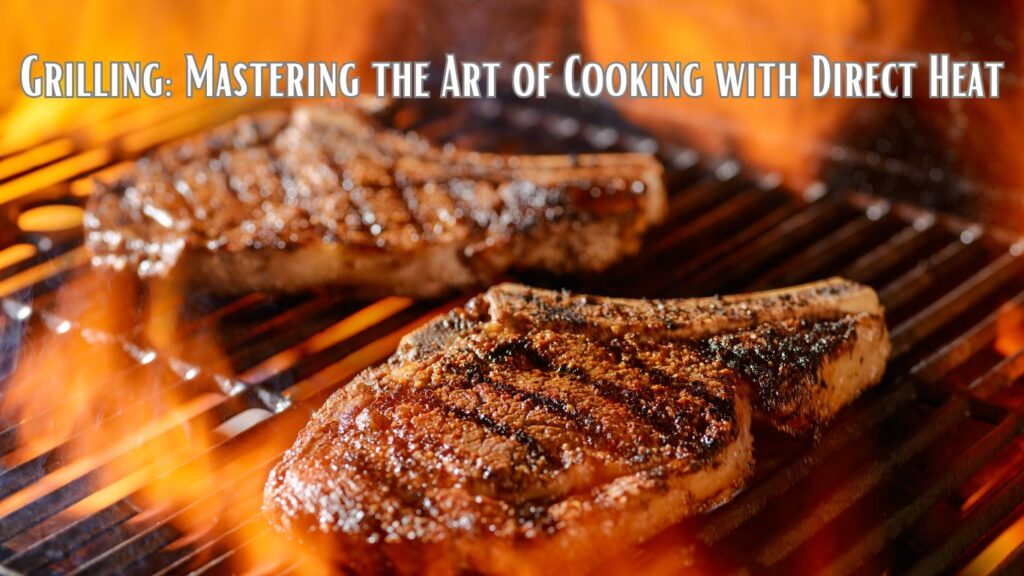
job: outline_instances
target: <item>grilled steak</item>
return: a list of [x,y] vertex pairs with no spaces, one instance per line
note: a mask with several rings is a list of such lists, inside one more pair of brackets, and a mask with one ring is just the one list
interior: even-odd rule
[[612,299],[501,285],[407,336],[387,364],[367,370],[327,400],[269,476],[264,508],[278,528],[337,539],[340,561],[358,571],[420,573],[432,568],[504,573],[531,568],[582,567],[623,545],[639,542],[683,518],[729,500],[752,471],[751,411],[755,410],[784,429],[803,430],[822,423],[882,375],[889,345],[881,307],[871,289],[838,279],[786,290],[720,298],[656,301]]
[[244,117],[209,133],[155,150],[119,179],[98,186],[88,205],[85,237],[95,265],[135,269],[142,277],[167,275],[173,269],[195,284],[221,293],[260,290],[294,291],[319,286],[345,286],[365,295],[396,294],[426,297],[489,283],[509,269],[541,269],[558,273],[597,271],[638,250],[642,234],[666,210],[660,165],[649,155],[507,156],[434,148],[415,135],[380,129],[371,115],[357,107],[311,107]]

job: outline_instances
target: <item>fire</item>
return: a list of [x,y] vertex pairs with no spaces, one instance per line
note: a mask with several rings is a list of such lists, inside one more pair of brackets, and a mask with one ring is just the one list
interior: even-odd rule
[[[16,449],[2,459],[7,470],[48,454],[62,462],[46,475],[0,501],[0,517],[74,481],[89,477],[93,487],[86,497],[58,514],[67,522],[97,512],[125,498],[144,511],[128,522],[143,528],[158,519],[168,522],[183,534],[168,550],[192,545],[202,555],[207,539],[220,540],[229,549],[240,548],[227,562],[240,573],[275,573],[291,567],[303,574],[330,574],[329,550],[311,550],[269,529],[260,512],[263,485],[270,464],[287,448],[306,416],[298,409],[276,417],[274,434],[245,434],[270,414],[266,411],[247,409],[224,422],[220,411],[231,410],[229,395],[201,382],[206,370],[228,367],[210,339],[190,340],[190,346],[174,343],[180,299],[173,287],[150,294],[148,308],[135,310],[135,302],[145,302],[137,282],[122,277],[108,278],[92,273],[76,277],[57,294],[53,313],[37,312],[49,331],[26,344],[0,408],[0,417],[19,424]],[[166,361],[171,350],[202,360],[202,368],[180,374],[168,373]],[[130,341],[121,336],[140,324],[148,337]]]
[[[604,62],[699,60],[706,79],[702,98],[622,100],[620,105],[629,117],[672,141],[682,131],[687,140],[713,156],[736,154],[761,170],[777,172],[799,189],[816,180],[821,164],[851,112],[865,101],[812,98],[810,82],[811,54],[826,54],[833,61],[867,61],[888,59],[910,39],[921,3],[916,1],[895,3],[867,0],[776,2],[769,0],[747,0],[727,4],[654,2],[625,3],[614,0],[589,0],[583,3],[584,42],[588,57]],[[798,97],[786,99],[719,99],[712,75],[714,61],[798,61]]]
[[[260,299],[261,294],[248,295],[199,320],[187,317],[186,287],[170,280],[141,284],[129,275],[109,275],[85,269],[54,294],[52,303],[43,298],[32,313],[42,333],[32,330],[0,404],[1,421],[18,423],[15,449],[3,457],[1,464],[7,470],[42,460],[59,463],[36,481],[0,499],[0,518],[74,482],[89,481],[86,496],[56,514],[64,525],[127,500],[140,511],[125,522],[141,531],[158,523],[176,528],[179,539],[156,544],[163,550],[195,554],[199,562],[211,562],[227,549],[235,552],[221,559],[235,572],[273,574],[288,570],[307,575],[332,574],[337,551],[330,545],[305,545],[272,530],[261,513],[263,487],[270,467],[291,444],[313,408],[334,388],[391,353],[402,335],[442,311],[434,309],[343,357],[287,390],[277,415],[232,395],[290,367],[307,355],[316,354],[414,305],[407,298],[386,298],[365,307],[237,375],[208,320]],[[53,260],[7,279],[0,294],[11,293],[45,275],[82,266],[81,256]]]
[[1024,349],[1024,308],[1014,305],[1002,312],[996,319],[996,338],[994,346],[997,351],[1004,356],[1010,356]]
[[[354,61],[362,69],[368,69],[368,53],[378,19],[388,12],[390,2],[340,2],[318,1],[284,5],[270,1],[209,3],[198,0],[156,2],[143,5],[132,0],[93,0],[70,12],[65,5],[18,1],[4,4],[4,34],[7,48],[0,57],[0,157],[56,137],[73,134],[73,140],[55,141],[53,154],[65,153],[76,145],[87,146],[110,135],[107,126],[112,119],[116,128],[138,114],[162,114],[190,103],[184,93],[184,54],[193,53],[200,57],[209,52],[224,60],[267,60],[286,61],[325,60]],[[172,78],[173,98],[156,99],[33,99],[22,94],[18,81],[21,59],[33,52],[50,61],[153,61],[161,63],[161,74]],[[208,107],[215,110],[238,106],[229,100],[207,101]]]
[[969,576],[991,574],[1024,540],[1024,517],[1020,517],[1000,534],[973,560],[960,573]]
[[1018,232],[1024,231],[1024,173],[1019,160],[1024,149],[1024,138],[1016,127],[1024,107],[1020,76],[1024,53],[1019,24],[1024,16],[1021,6],[1014,3],[1000,3],[989,5],[963,5],[930,3],[928,26],[920,26],[923,51],[949,53],[954,57],[1005,62],[1006,68],[1000,76],[1000,93],[998,98],[970,99],[918,99],[920,130],[939,144],[932,159],[935,165],[928,168],[935,186],[946,194],[967,193],[979,213],[993,222]]
[[[122,353],[117,342],[105,336],[114,332],[118,317],[89,314],[90,319],[97,322],[86,333],[71,333],[71,323],[57,316],[54,328],[54,349],[75,348],[84,353],[73,361],[81,365],[72,365],[70,355],[30,354],[24,358],[6,392],[3,405],[4,413],[20,424],[24,437],[19,449],[8,456],[8,463],[16,465],[39,455],[52,448],[73,438],[78,430],[88,427],[97,414],[108,414],[112,403],[120,401],[114,386],[95,385],[131,368],[131,359]],[[70,298],[96,287],[87,282],[79,281],[72,284],[60,297]],[[122,291],[123,285],[113,285],[111,292],[118,298],[135,297]],[[78,410],[76,406],[91,406],[94,411]],[[53,390],[53,395],[40,393],[41,390]],[[54,360],[66,365],[53,365]]]

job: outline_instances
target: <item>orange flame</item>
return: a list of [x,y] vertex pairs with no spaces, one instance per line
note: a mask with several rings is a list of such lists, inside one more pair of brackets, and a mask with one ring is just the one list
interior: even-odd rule
[[[54,450],[65,463],[36,482],[0,501],[0,517],[88,473],[95,478],[95,491],[59,514],[67,521],[94,513],[126,497],[145,511],[128,522],[142,526],[156,519],[166,519],[184,535],[169,548],[194,545],[201,551],[204,538],[221,533],[230,549],[246,545],[229,560],[237,571],[271,574],[294,566],[301,574],[330,574],[329,550],[315,552],[270,530],[260,515],[262,490],[268,467],[290,444],[293,434],[238,435],[270,414],[262,410],[245,410],[223,424],[217,410],[228,408],[229,397],[212,387],[189,390],[191,374],[179,377],[158,366],[166,359],[165,353],[119,337],[141,322],[156,345],[187,354],[193,345],[202,348],[203,370],[228,366],[209,339],[172,346],[180,303],[173,289],[151,293],[151,306],[140,312],[133,309],[140,300],[137,283],[122,277],[107,278],[91,273],[75,279],[58,293],[55,313],[42,316],[49,331],[26,348],[6,392],[0,415],[20,424],[16,449],[2,459],[7,469]],[[279,429],[297,430],[304,418],[299,410],[277,417]]]
[[1010,356],[1024,349],[1024,309],[1015,305],[1003,311],[996,319],[996,338],[994,346],[997,351],[1004,356]]
[[[132,125],[134,116],[148,116],[147,124],[173,110],[188,108],[193,102],[185,97],[184,54],[193,53],[200,57],[208,52],[225,61],[280,61],[333,60],[358,62],[361,71],[368,71],[368,51],[378,19],[387,12],[390,2],[335,2],[316,0],[285,5],[267,0],[248,1],[232,0],[213,4],[199,0],[169,1],[141,4],[132,0],[92,0],[76,4],[73,11],[64,3],[10,2],[5,4],[2,30],[6,45],[0,56],[0,157],[42,141],[67,134],[76,134],[82,146],[106,139]],[[34,53],[49,61],[160,61],[162,74],[173,79],[174,96],[169,99],[103,99],[29,98],[22,93],[19,82],[22,57]],[[229,100],[206,101],[205,106],[223,110],[239,106]]]
[[[881,2],[869,0],[845,0],[837,2],[751,0],[729,3],[677,3],[661,1],[630,3],[613,0],[587,0],[583,5],[584,42],[588,57],[603,63],[618,61],[700,61],[704,79],[704,96],[693,99],[662,99],[622,100],[620,106],[634,120],[667,137],[680,130],[701,149],[715,156],[736,153],[753,165],[767,171],[777,171],[795,186],[803,187],[815,179],[830,142],[859,101],[811,98],[810,55],[821,52],[834,61],[865,61],[885,59],[906,42],[912,32],[920,2]],[[730,99],[718,97],[713,75],[714,61],[798,61],[798,97],[790,99]]]

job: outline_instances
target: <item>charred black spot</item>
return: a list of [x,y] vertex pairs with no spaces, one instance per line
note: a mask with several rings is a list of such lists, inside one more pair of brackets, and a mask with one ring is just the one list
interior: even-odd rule
[[757,400],[761,408],[771,410],[799,401],[807,392],[807,384],[821,382],[817,373],[824,360],[848,342],[855,328],[855,319],[844,318],[831,321],[810,321],[805,319],[789,324],[764,324],[751,331],[716,336],[701,343],[704,353],[713,358],[717,358],[756,386]]

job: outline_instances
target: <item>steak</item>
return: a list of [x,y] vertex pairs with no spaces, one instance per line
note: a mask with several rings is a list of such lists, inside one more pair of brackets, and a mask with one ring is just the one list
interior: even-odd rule
[[366,370],[325,402],[271,474],[265,490],[265,511],[278,529],[333,540],[341,564],[359,572],[408,573],[459,571],[502,573],[587,567],[617,549],[644,540],[684,518],[730,500],[753,471],[752,413],[788,431],[805,431],[826,423],[839,409],[881,378],[890,347],[881,307],[872,289],[839,279],[784,290],[718,298],[650,301],[583,296],[503,284],[406,336],[388,363]]
[[226,294],[254,290],[295,291],[323,286],[346,287],[360,295],[398,294],[424,298],[488,284],[510,269],[538,269],[555,273],[597,272],[639,249],[643,232],[666,212],[660,163],[645,154],[608,154],[565,156],[515,156],[488,154],[433,147],[417,135],[381,129],[373,115],[361,108],[320,106],[245,116],[211,132],[159,148],[114,181],[99,183],[88,204],[85,222],[86,242],[95,266],[133,269],[142,277],[163,277],[173,272],[195,286]]

